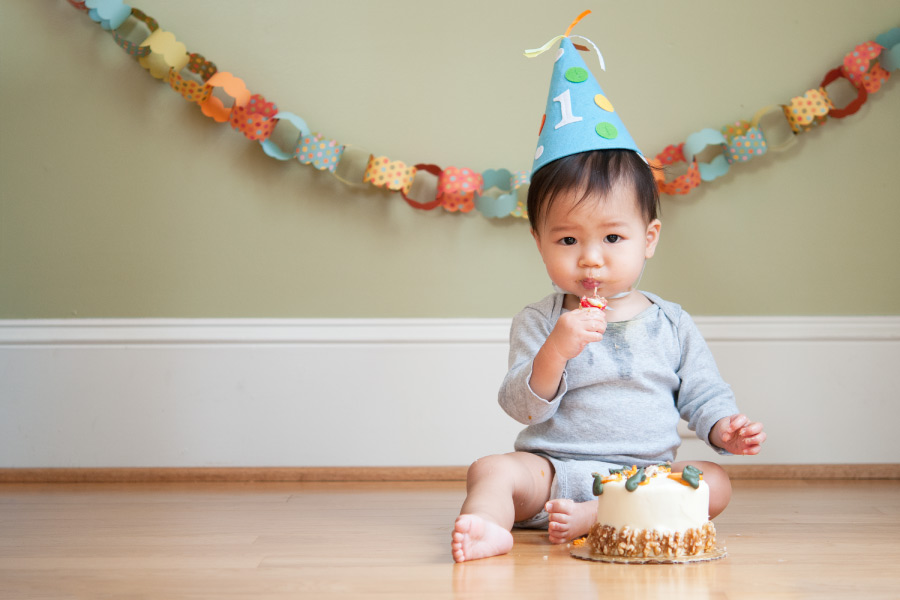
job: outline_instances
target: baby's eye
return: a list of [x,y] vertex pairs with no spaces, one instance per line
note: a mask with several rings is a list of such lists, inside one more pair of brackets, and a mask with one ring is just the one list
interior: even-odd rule
[[611,234],[606,236],[605,241],[613,244],[618,242],[621,238],[619,235],[615,234]]
[[568,236],[570,237],[565,237],[560,240],[560,243],[564,245],[569,246],[573,245],[576,243],[576,239],[573,237]]

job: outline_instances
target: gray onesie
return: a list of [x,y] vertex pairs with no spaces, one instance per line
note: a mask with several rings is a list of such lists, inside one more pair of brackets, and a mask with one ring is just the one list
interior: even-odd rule
[[[707,443],[711,428],[719,419],[738,413],[732,390],[721,378],[712,355],[690,316],[677,305],[642,291],[653,305],[629,321],[609,323],[602,341],[589,344],[579,356],[568,361],[557,395],[549,402],[535,395],[529,386],[533,359],[562,314],[564,294],[555,293],[525,308],[513,318],[510,342],[509,369],[499,392],[499,403],[510,416],[528,426],[516,437],[515,450],[542,454],[553,462],[560,476],[560,462],[595,461],[618,465],[648,465],[673,460],[680,441],[676,428],[679,417],[687,420],[689,428]],[[582,501],[589,498],[590,484],[572,481],[571,485],[560,485],[560,496]]]

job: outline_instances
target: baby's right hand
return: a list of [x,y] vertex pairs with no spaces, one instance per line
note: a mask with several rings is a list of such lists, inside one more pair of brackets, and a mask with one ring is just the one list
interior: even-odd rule
[[606,313],[598,308],[581,308],[562,314],[559,318],[553,330],[547,339],[546,344],[550,345],[560,357],[569,360],[579,355],[589,343],[601,341],[607,326]]

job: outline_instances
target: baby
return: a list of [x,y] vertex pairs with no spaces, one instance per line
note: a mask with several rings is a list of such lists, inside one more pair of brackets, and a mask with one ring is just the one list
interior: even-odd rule
[[[658,193],[651,168],[636,151],[620,149],[577,152],[550,162],[535,172],[528,192],[528,211],[532,234],[550,279],[560,291],[524,308],[513,320],[510,338],[510,367],[499,393],[500,404],[509,415],[527,426],[517,437],[514,453],[483,457],[470,466],[467,476],[467,494],[452,534],[452,557],[459,562],[507,553],[513,547],[512,527],[547,528],[551,543],[564,543],[586,534],[596,518],[597,503],[591,494],[592,472],[608,473],[610,468],[673,461],[680,439],[676,429],[679,418],[720,454],[757,455],[766,436],[762,425],[739,413],[730,388],[721,378],[708,347],[688,314],[675,304],[636,289],[646,261],[654,255],[659,240]],[[716,463],[692,461],[703,472],[710,489],[710,518],[722,512],[730,500],[731,486],[726,472]],[[581,307],[581,296],[605,296],[607,307]],[[680,471],[685,464],[675,462],[672,471]]]

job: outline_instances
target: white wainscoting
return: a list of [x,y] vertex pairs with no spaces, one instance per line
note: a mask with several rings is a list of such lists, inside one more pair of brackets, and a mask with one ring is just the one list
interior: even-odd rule
[[[509,451],[520,427],[497,406],[496,392],[506,368],[508,319],[248,320],[83,320],[0,320],[0,468],[79,467],[427,466],[464,465],[485,454]],[[762,464],[863,463],[900,463],[900,317],[722,317],[696,318],[744,412],[766,424],[770,439],[760,457],[717,457],[688,431],[679,457]]]

